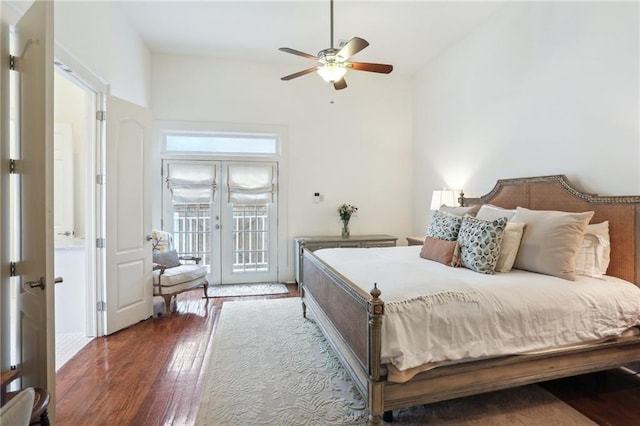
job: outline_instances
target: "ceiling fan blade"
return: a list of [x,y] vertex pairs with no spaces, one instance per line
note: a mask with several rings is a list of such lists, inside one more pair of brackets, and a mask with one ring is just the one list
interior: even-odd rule
[[284,52],[293,54],[299,56],[314,60],[315,60],[319,59],[317,57],[310,54],[293,49],[285,47],[280,47],[279,50]]
[[386,64],[369,63],[357,62],[345,62],[344,65],[348,68],[354,69],[355,70],[372,72],[388,74],[392,72],[394,66]]
[[344,78],[341,78],[341,79],[334,82],[334,89],[337,90],[341,90],[347,87],[347,84]]
[[368,46],[370,44],[365,40],[358,37],[354,37],[348,41],[336,55],[341,57],[345,60],[359,52]]
[[319,67],[317,66],[305,70],[282,77],[281,80],[287,81],[316,71]]

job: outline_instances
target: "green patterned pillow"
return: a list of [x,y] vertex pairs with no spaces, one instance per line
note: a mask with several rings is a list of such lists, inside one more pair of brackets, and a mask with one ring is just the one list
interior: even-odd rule
[[440,211],[436,211],[433,216],[431,223],[429,225],[426,236],[442,240],[453,241],[457,240],[459,231],[462,223],[463,217],[454,215]]
[[493,275],[500,251],[504,232],[507,222],[506,218],[500,218],[492,221],[488,221],[474,218],[469,216],[465,216],[462,222],[458,236],[458,243],[460,247],[460,260],[462,266],[477,272]]

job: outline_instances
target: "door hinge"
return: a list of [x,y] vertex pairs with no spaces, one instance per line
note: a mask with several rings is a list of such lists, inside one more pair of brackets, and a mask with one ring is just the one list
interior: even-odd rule
[[103,185],[105,182],[105,175],[103,174],[100,174],[96,175],[96,184],[101,185]]
[[105,248],[106,246],[106,239],[104,238],[97,238],[96,241],[96,247],[99,248]]
[[17,266],[16,262],[10,262],[10,274],[8,274],[12,277],[14,277],[17,275],[16,272],[16,266]]
[[106,111],[96,111],[96,120],[99,121],[105,121],[106,119]]
[[16,160],[14,159],[9,159],[9,173],[12,174],[16,174]]
[[102,301],[98,301],[100,302],[97,302],[97,310],[98,312],[102,312],[106,311],[106,302]]
[[13,55],[10,55],[9,60],[9,69],[13,71],[16,71],[17,67],[16,62],[17,62],[17,58]]

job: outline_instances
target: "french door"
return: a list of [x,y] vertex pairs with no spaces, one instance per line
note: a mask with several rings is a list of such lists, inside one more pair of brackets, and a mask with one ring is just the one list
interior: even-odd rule
[[278,223],[277,194],[278,162],[211,161],[207,160],[164,160],[162,165],[163,175],[163,229],[173,234],[173,245],[180,255],[194,255],[202,258],[202,262],[209,267],[209,283],[214,284],[225,284],[278,281]]

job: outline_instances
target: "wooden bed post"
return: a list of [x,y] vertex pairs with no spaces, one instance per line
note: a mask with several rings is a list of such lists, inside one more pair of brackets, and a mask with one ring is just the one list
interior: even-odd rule
[[374,283],[374,287],[370,293],[372,297],[368,303],[369,326],[368,335],[368,371],[369,375],[368,392],[368,404],[370,413],[369,422],[370,425],[377,425],[381,424],[383,409],[383,384],[380,380],[381,354],[381,331],[384,312],[384,303],[380,298],[381,292],[377,287],[377,283]]

